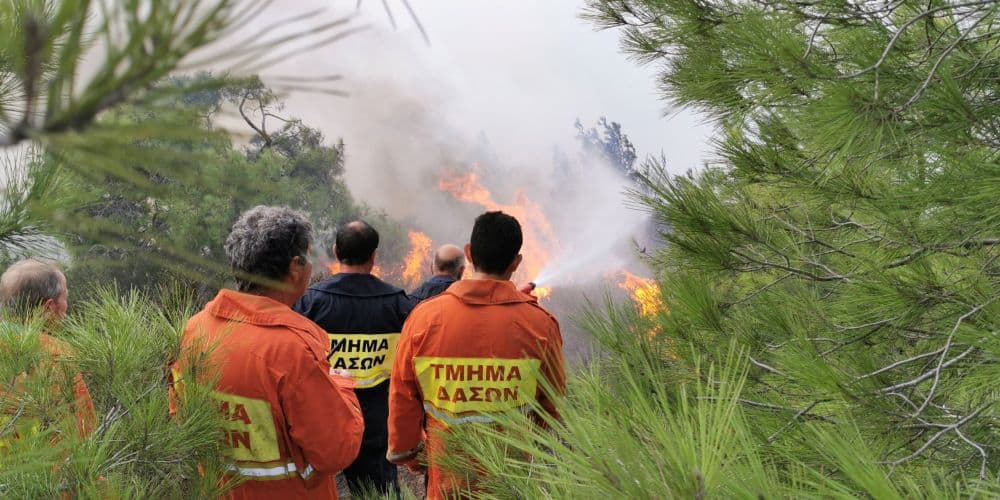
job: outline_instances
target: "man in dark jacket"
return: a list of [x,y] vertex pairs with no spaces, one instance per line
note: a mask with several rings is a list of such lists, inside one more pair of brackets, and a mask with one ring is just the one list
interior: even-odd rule
[[434,275],[413,291],[409,296],[420,302],[443,292],[454,282],[460,280],[465,270],[465,257],[462,249],[457,246],[448,244],[438,248],[434,255],[432,273]]
[[378,231],[363,221],[353,221],[338,229],[333,251],[341,266],[341,272],[310,287],[293,308],[316,323],[326,331],[331,342],[331,368],[349,371],[356,382],[355,391],[364,414],[365,428],[359,457],[343,472],[353,495],[359,496],[372,487],[382,495],[399,493],[396,467],[385,459],[387,448],[387,405],[389,378],[399,337],[404,321],[415,304],[402,289],[393,286],[372,275],[379,239]]

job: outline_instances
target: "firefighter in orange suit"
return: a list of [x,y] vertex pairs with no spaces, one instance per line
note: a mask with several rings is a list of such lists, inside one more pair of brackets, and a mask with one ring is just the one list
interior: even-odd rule
[[327,359],[329,344],[325,332],[314,323],[294,312],[290,306],[303,294],[313,270],[308,258],[312,227],[303,215],[290,209],[258,206],[244,213],[234,225],[224,245],[235,274],[239,291],[223,290],[188,322],[182,341],[181,359],[173,366],[174,389],[181,405],[184,393],[183,375],[200,353],[208,352],[209,375],[217,380],[215,393],[224,422],[223,443],[230,461],[228,469],[243,482],[230,492],[231,499],[337,498],[335,474],[354,460],[361,444],[363,421],[351,380],[331,372]]
[[[8,267],[0,278],[0,307],[3,311],[4,319],[25,323],[29,322],[34,314],[41,312],[47,328],[57,327],[65,317],[68,309],[68,285],[64,274],[54,265],[35,259],[24,259]],[[73,386],[76,428],[79,436],[85,436],[93,430],[96,420],[94,406],[87,386],[81,374],[77,373],[73,375]],[[42,333],[39,340],[41,348],[50,358],[52,362],[59,363],[59,358],[69,354],[72,350],[64,342],[46,333]]]
[[427,463],[428,481],[428,498],[443,498],[466,492],[475,486],[443,470],[437,464],[444,451],[439,432],[456,425],[492,422],[497,414],[528,410],[536,400],[546,412],[558,417],[549,392],[543,388],[545,380],[551,389],[560,393],[565,392],[565,376],[561,336],[557,321],[542,308],[534,297],[518,291],[509,279],[521,262],[522,231],[516,219],[501,212],[487,212],[477,218],[465,253],[474,270],[472,278],[455,282],[445,292],[418,305],[404,325],[391,376],[389,399],[389,460],[416,469]]

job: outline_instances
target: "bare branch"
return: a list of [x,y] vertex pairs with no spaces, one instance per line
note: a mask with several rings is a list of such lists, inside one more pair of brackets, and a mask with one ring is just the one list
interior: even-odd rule
[[767,438],[769,443],[774,441],[778,435],[794,424],[799,418],[805,415],[817,405],[828,400],[817,400],[812,403],[795,414],[789,421]]
[[989,16],[981,16],[968,29],[943,51],[932,67],[927,77],[917,91],[897,112],[907,109],[923,96],[937,72],[942,63],[953,50],[972,33],[979,24]]
[[773,263],[766,260],[756,260],[736,250],[732,250],[731,253],[750,262],[766,268],[775,268],[784,270],[794,274],[809,278],[815,281],[849,281],[849,277],[837,274],[821,276],[814,273],[786,265]]
[[915,413],[916,416],[921,413],[931,401],[938,386],[943,365],[954,339],[956,333],[960,326],[965,320],[974,315],[993,302],[1000,296],[994,296],[985,302],[977,306],[958,318],[948,337],[938,362],[937,367],[933,370],[934,376],[934,381],[924,401]]
[[748,356],[751,363],[769,372],[780,375],[784,375],[782,372],[764,363],[755,360],[752,356]]
[[[905,382],[881,389],[878,391],[887,394],[901,389],[914,386],[935,375],[935,371],[929,371],[915,378]],[[968,349],[941,365],[942,369],[947,367],[962,359],[976,349],[973,347],[969,347]]]
[[[799,413],[801,410],[796,408],[776,405],[745,399],[737,399],[736,401],[741,404],[752,407],[770,411]],[[834,419],[820,415],[815,415],[804,413],[798,418],[806,418],[824,421],[826,422],[835,423]],[[725,398],[721,398],[709,396],[697,397],[697,399],[701,399],[723,401],[728,400]]]
[[963,434],[960,429],[956,428],[955,431],[958,436],[967,443],[978,451],[981,457],[979,476],[979,480],[985,480],[987,476],[987,471],[988,455],[981,445],[973,441]]
[[992,405],[992,402],[988,402],[978,408],[968,415],[956,422],[943,428],[935,434],[927,441],[915,451],[911,454],[894,461],[880,462],[883,464],[887,464],[895,467],[912,459],[918,456],[925,451],[942,436],[948,432],[953,430],[957,430],[962,426],[977,416],[988,407]]
[[854,380],[861,380],[893,369],[899,366],[931,356],[933,356],[942,352],[944,348],[943,347],[935,351],[921,354],[899,361],[870,373],[858,377]]
[[787,273],[774,280],[749,294],[745,297],[734,302],[729,305],[731,306],[738,305],[745,302],[758,295],[764,292],[773,286],[790,277],[794,275],[791,273]]
[[868,72],[879,69],[886,60],[889,54],[895,46],[902,34],[906,32],[908,28],[923,18],[945,10],[951,10],[965,7],[989,5],[993,0],[980,0],[973,2],[969,2],[958,4],[946,4],[935,8],[929,9],[907,20],[897,31],[891,39],[883,51],[879,59],[872,65],[852,74],[843,76],[844,79],[854,78],[862,75]]
[[245,112],[244,107],[250,96],[250,92],[248,91],[243,97],[238,107],[238,111],[244,120],[264,141],[264,147],[267,148],[272,145],[272,139],[263,128],[258,126]]

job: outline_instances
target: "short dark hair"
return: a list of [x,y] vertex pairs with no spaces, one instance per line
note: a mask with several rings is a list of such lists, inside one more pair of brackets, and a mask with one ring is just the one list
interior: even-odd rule
[[521,249],[523,238],[521,227],[519,223],[515,218],[500,211],[484,212],[476,218],[470,240],[470,248],[473,265],[477,271],[489,274],[498,275],[503,274],[513,262]]
[[372,257],[379,244],[379,234],[373,227],[366,222],[358,220],[343,225],[337,229],[334,251],[339,262],[346,265],[360,265],[369,261]]
[[224,247],[234,273],[234,277],[239,291],[250,292],[261,288],[260,278],[281,282],[287,275],[289,265],[295,257],[307,258],[312,238],[312,226],[304,214],[286,207],[272,207],[260,205],[250,209],[243,213],[234,224],[225,242]]

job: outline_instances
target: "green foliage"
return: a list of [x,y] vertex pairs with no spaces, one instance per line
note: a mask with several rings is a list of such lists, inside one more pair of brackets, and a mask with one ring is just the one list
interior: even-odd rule
[[[150,496],[165,498],[209,497],[218,494],[223,470],[219,437],[222,423],[208,387],[192,383],[185,384],[184,403],[172,417],[169,410],[167,367],[178,356],[183,322],[176,321],[191,311],[190,305],[173,312],[163,310],[144,297],[134,293],[122,299],[116,291],[105,290],[81,306],[79,312],[59,332],[68,345],[54,362],[51,349],[44,349],[39,340],[42,323],[27,325],[0,324],[0,379],[3,383],[2,412],[4,423],[1,440],[6,449],[0,455],[0,474],[4,495],[25,498],[55,498],[67,492],[90,498],[134,498]],[[83,374],[96,408],[96,429],[83,437],[77,430],[77,405],[72,381],[78,372]]]
[[[228,27],[247,19],[254,9],[238,8],[234,0],[218,0],[209,5],[200,0],[173,0],[149,4],[136,0],[113,3],[85,0],[13,0],[0,5],[0,75],[0,145],[11,145],[26,140],[40,140],[50,149],[67,153],[80,143],[76,139],[96,139],[101,133],[82,130],[101,112],[131,99],[136,91],[149,87],[176,69],[184,56],[219,39]],[[79,79],[81,61],[90,50],[101,52],[102,62],[86,80]],[[70,137],[77,134],[54,135],[77,130],[82,137]]]
[[[192,82],[163,81],[183,67],[226,66],[252,73],[277,59],[272,52],[313,36],[311,47],[323,46],[349,33],[344,19],[326,22],[305,33],[230,42],[232,49],[214,54],[204,50],[262,13],[267,0],[123,0],[15,0],[0,2],[0,141],[5,167],[0,206],[0,265],[26,254],[47,253],[65,259],[64,250],[50,235],[72,239],[66,246],[85,257],[104,249],[115,257],[140,250],[154,272],[135,273],[124,285],[139,283],[155,294],[156,302],[131,290],[96,289],[63,331],[72,346],[56,363],[40,341],[41,323],[24,327],[0,325],[0,495],[18,498],[54,498],[72,495],[93,498],[167,498],[212,497],[220,494],[219,416],[205,386],[187,384],[184,405],[170,417],[165,366],[176,357],[179,331],[194,297],[189,281],[182,294],[157,288],[163,273],[202,278],[211,285],[218,271],[219,239],[239,210],[234,201],[249,203],[263,195],[257,182],[274,183],[274,191],[318,211],[349,201],[345,192],[314,196],[282,185],[290,170],[321,185],[328,171],[340,174],[342,146],[326,147],[317,133],[292,120],[252,157],[234,150],[224,130],[206,127],[225,93],[223,80],[206,76]],[[86,374],[97,409],[98,428],[84,437],[74,432],[73,380],[79,372]],[[78,261],[95,281],[109,283],[115,277]],[[274,97],[258,83],[254,95]],[[9,159],[27,150],[31,152],[11,164]],[[178,242],[204,244],[193,249]]]
[[[959,498],[963,491],[949,478],[927,471],[889,473],[878,457],[886,448],[886,440],[864,436],[849,415],[838,421],[792,408],[748,399],[752,365],[733,338],[719,363],[684,366],[675,353],[689,350],[688,358],[701,359],[695,346],[682,349],[662,336],[649,341],[635,329],[644,322],[633,309],[608,306],[602,314],[591,311],[584,321],[606,354],[572,376],[567,398],[560,403],[561,421],[547,420],[547,429],[522,416],[505,417],[499,426],[455,426],[448,442],[456,451],[445,464],[453,470],[478,477],[480,490],[471,493],[478,498],[746,498],[777,497],[800,498]],[[790,433],[786,440],[769,439],[772,429]],[[788,428],[789,419],[804,421],[794,431]]]
[[22,155],[13,154],[0,158],[0,191],[4,195],[0,204],[0,266],[5,266],[29,254],[42,254],[51,257],[57,254],[59,250],[57,242],[46,232],[52,228],[50,221],[40,215],[68,201],[57,194],[63,190],[61,184],[64,180],[57,169],[38,169],[31,165],[33,154],[27,153]]
[[[344,143],[326,144],[321,133],[296,119],[281,117],[282,102],[256,78],[232,82],[221,88],[207,88],[208,74],[193,78],[173,79],[161,85],[179,89],[171,98],[138,106],[121,106],[98,123],[156,123],[199,128],[206,133],[200,140],[170,136],[138,141],[137,149],[121,162],[137,179],[125,179],[109,171],[97,176],[72,174],[65,193],[68,205],[74,208],[62,214],[61,227],[69,236],[70,252],[76,261],[69,275],[72,283],[117,283],[124,291],[134,287],[151,291],[171,277],[181,277],[199,289],[201,299],[207,299],[229,276],[223,244],[232,222],[246,209],[259,204],[290,206],[308,213],[318,236],[314,250],[319,256],[328,254],[336,225],[352,217],[366,216],[394,241],[404,241],[399,225],[353,200],[343,180]],[[253,132],[250,143],[239,149],[228,137],[213,134],[222,109],[235,106]],[[190,172],[165,158],[175,157],[186,164],[195,159],[199,168]],[[403,247],[384,252],[390,259],[400,259]],[[60,168],[62,162],[52,158],[43,169]],[[279,123],[278,131],[269,129],[271,123]]]
[[[17,182],[4,186],[13,195],[31,194],[33,189],[46,196],[44,202],[27,205],[21,202],[0,206],[0,250],[5,258],[42,251],[52,240],[24,236],[43,233],[71,237],[88,255],[116,264],[144,251],[145,265],[119,265],[117,274],[83,273],[83,277],[151,288],[167,273],[198,281],[207,276],[208,290],[219,283],[218,225],[196,227],[205,215],[229,222],[238,207],[227,205],[239,190],[241,204],[267,198],[260,184],[281,177],[287,159],[265,158],[256,177],[247,177],[224,129],[206,126],[223,101],[246,97],[271,104],[275,95],[254,78],[236,94],[226,87],[230,80],[203,75],[195,81],[168,80],[180,68],[227,67],[246,72],[261,69],[289,44],[305,40],[318,48],[351,32],[344,18],[321,24],[308,32],[228,41],[232,49],[210,53],[204,49],[234,34],[234,29],[260,15],[268,2],[260,0],[171,0],[162,2],[87,0],[16,0],[0,5],[0,147],[28,144],[35,153],[15,169]],[[325,172],[341,170],[342,146],[326,147],[316,131],[292,121],[274,134],[274,151],[295,155],[294,172],[325,186]],[[189,190],[175,209],[191,230],[174,236],[162,233],[164,212],[174,207],[161,199],[182,186]],[[23,178],[37,175],[67,177],[68,183],[90,185],[82,194],[71,185],[57,191]],[[276,184],[273,191],[290,199],[303,193]],[[348,203],[345,189],[336,190],[338,208]],[[317,200],[307,200],[317,212],[330,208]],[[94,61],[85,73],[81,69],[83,59]],[[33,171],[37,163],[44,164],[41,174]],[[107,183],[114,189],[98,191]],[[185,212],[185,202],[196,207]],[[189,57],[197,50],[200,60]],[[222,164],[225,168],[202,168]]]
[[927,498],[992,497],[1000,476],[998,413],[1000,283],[997,193],[999,178],[996,77],[1000,65],[997,2],[693,2],[685,0],[591,0],[586,15],[600,26],[622,29],[624,49],[639,61],[658,65],[662,92],[673,104],[701,111],[718,126],[714,163],[685,177],[669,177],[661,161],[649,160],[634,196],[653,212],[667,245],[650,257],[668,313],[645,317],[617,308],[587,313],[586,323],[601,344],[604,355],[572,380],[561,422],[548,431],[513,420],[503,429],[462,429],[457,444],[472,452],[484,475],[483,497],[572,498],[664,497]]

